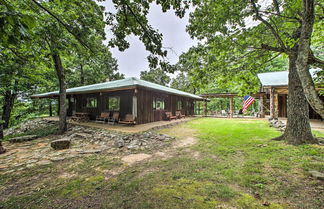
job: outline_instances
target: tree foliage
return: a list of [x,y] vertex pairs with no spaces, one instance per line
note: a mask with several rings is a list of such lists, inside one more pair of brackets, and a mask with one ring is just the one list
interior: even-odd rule
[[141,79],[144,80],[159,84],[164,86],[168,86],[170,82],[171,78],[170,77],[165,71],[160,68],[155,68],[157,69],[151,69],[147,71],[141,71],[140,76]]

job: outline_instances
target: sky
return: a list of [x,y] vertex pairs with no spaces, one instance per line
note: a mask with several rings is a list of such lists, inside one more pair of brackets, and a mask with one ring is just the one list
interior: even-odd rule
[[[168,51],[168,58],[171,64],[175,64],[178,60],[178,58],[182,53],[187,51],[190,47],[196,45],[197,41],[190,38],[189,34],[186,31],[186,26],[188,23],[189,18],[189,14],[186,14],[184,18],[181,19],[174,14],[174,12],[170,11],[163,13],[160,6],[153,4],[152,3],[148,17],[149,23],[156,29],[163,34],[163,47],[169,47],[173,49]],[[130,42],[130,47],[121,53],[117,48],[111,48],[112,56],[118,60],[119,70],[122,73],[127,77],[140,77],[140,71],[149,70],[147,58],[149,54],[145,49],[143,44],[136,36],[130,36],[126,39]],[[105,6],[106,11],[113,11],[114,9],[111,1],[106,1],[99,4]],[[107,38],[111,37],[111,33],[109,32],[109,28],[106,29]]]

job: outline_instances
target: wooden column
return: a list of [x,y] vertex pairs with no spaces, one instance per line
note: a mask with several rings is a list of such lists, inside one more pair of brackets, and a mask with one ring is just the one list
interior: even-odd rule
[[204,115],[207,116],[207,100],[205,100],[204,107]]
[[266,99],[264,95],[261,94],[260,96],[259,107],[260,112],[259,116],[260,118],[264,118],[265,116],[265,99]]
[[270,118],[273,119],[277,119],[278,117],[278,94],[276,93],[274,88],[271,88],[270,93]]
[[52,101],[53,100],[49,99],[49,116],[52,117],[53,116],[52,109]]
[[199,116],[201,113],[201,105],[200,107],[201,103],[199,100],[198,105],[198,112],[197,112]]
[[230,108],[229,117],[232,118],[234,113],[234,102],[233,97],[230,97]]

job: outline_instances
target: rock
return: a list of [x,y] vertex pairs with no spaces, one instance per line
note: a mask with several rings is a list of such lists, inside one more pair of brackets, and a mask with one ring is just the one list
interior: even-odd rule
[[90,137],[90,135],[85,133],[74,133],[69,137],[74,138],[78,138],[85,139]]
[[50,159],[51,161],[55,162],[62,161],[66,159],[65,157],[54,157]]
[[37,138],[39,136],[35,135],[27,135],[25,136],[15,137],[10,139],[9,141],[12,143],[17,143],[21,142],[30,141]]
[[120,148],[124,147],[125,145],[124,141],[122,140],[117,140],[116,142],[115,140],[115,145],[114,143],[115,147]]
[[324,137],[317,137],[317,139],[320,144],[324,144]]
[[56,150],[62,149],[66,149],[70,147],[71,142],[69,138],[63,138],[61,139],[52,141],[51,143],[51,147]]
[[131,150],[136,150],[140,148],[138,145],[134,144],[130,144],[130,145],[126,147]]
[[102,152],[102,150],[98,149],[95,149],[91,150],[87,150],[79,152],[81,154],[93,154]]
[[159,135],[158,134],[157,139],[161,141],[165,140],[165,136],[161,135]]
[[36,163],[38,165],[47,165],[51,164],[51,161],[47,160],[43,160]]
[[2,154],[6,152],[6,149],[2,146],[0,146],[0,154]]
[[309,174],[313,177],[319,180],[324,181],[324,174],[320,172],[313,170],[308,172],[310,173]]

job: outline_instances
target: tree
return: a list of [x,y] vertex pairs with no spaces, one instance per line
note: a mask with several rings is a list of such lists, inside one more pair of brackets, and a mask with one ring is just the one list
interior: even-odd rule
[[[61,58],[62,48],[68,48],[73,49],[75,45],[80,44],[91,51],[94,51],[88,41],[93,40],[93,34],[103,36],[103,14],[102,10],[94,1],[88,0],[81,3],[77,0],[71,1],[58,1],[54,0],[40,3],[35,0],[31,0],[41,9],[43,16],[43,34],[48,35],[45,39],[51,53],[59,81],[60,89],[60,132],[66,131],[66,113],[65,100],[66,96],[65,71],[63,67]],[[159,64],[163,69],[170,65],[165,61],[159,61],[159,57],[166,57],[167,51],[162,48],[162,35],[153,29],[148,23],[147,16],[151,1],[137,1],[133,2],[127,1],[113,1],[117,13],[110,12],[106,13],[107,18],[106,23],[111,26],[111,30],[114,36],[109,42],[109,46],[118,47],[121,51],[129,47],[129,43],[126,41],[126,37],[132,34],[138,37],[144,44],[146,48],[152,54],[148,57],[151,67],[155,67]],[[183,6],[182,1],[163,2],[157,1],[162,7],[163,11],[173,8],[178,16],[182,17],[187,4]],[[71,43],[66,41],[77,40],[77,43]]]
[[33,9],[39,14],[38,18],[40,25],[38,34],[46,34],[41,37],[51,56],[59,82],[59,103],[60,109],[59,131],[62,133],[66,131],[67,127],[66,118],[67,110],[65,102],[66,100],[66,86],[65,79],[66,73],[62,61],[62,55],[71,53],[72,51],[78,49],[79,44],[93,52],[95,52],[95,46],[90,46],[93,44],[99,39],[103,40],[105,35],[104,30],[103,13],[102,8],[98,6],[95,2],[88,0],[81,3],[77,0],[69,1],[60,1],[52,0],[48,2],[44,2],[40,3],[35,0],[32,0],[34,5]]
[[[324,66],[324,61],[321,60],[313,56],[313,53],[310,47],[315,18],[315,4],[314,0],[303,0],[303,12],[301,16],[301,32],[298,45],[298,57],[296,61],[296,66],[298,74],[302,84],[305,95],[312,108],[324,118],[324,102],[320,99],[315,87],[312,77],[309,73],[309,64],[313,64],[316,63]],[[323,6],[322,4],[318,6]]]
[[[211,73],[223,75],[226,79],[239,78],[247,83],[252,82],[248,79],[255,75],[256,69],[263,68],[270,61],[281,54],[284,54],[289,60],[289,84],[288,119],[287,128],[281,139],[287,139],[289,143],[294,144],[311,143],[316,141],[311,134],[308,118],[308,104],[303,92],[302,84],[297,73],[296,61],[298,57],[299,49],[300,32],[303,24],[298,14],[304,13],[302,6],[301,1],[278,1],[274,0],[271,5],[260,5],[254,0],[238,2],[232,1],[196,1],[196,10],[191,14],[190,23],[188,30],[191,35],[200,39],[207,39],[207,44],[204,50],[204,60],[205,67],[204,71],[210,76]],[[308,53],[308,59],[317,62],[312,53]],[[258,21],[252,25],[246,25],[247,20],[253,20]]]
[[180,72],[176,77],[172,79],[170,87],[173,88],[183,91],[195,94],[196,93],[196,89],[193,84],[190,80],[189,76],[185,73],[184,72]]
[[141,71],[140,76],[141,79],[144,80],[148,81],[165,86],[167,86],[169,83],[171,79],[170,78],[165,71],[160,68],[155,68],[157,69],[151,69],[148,71]]
[[93,84],[103,82],[121,79],[124,78],[124,75],[118,72],[118,68],[117,59],[113,58],[111,53],[108,47],[102,44],[98,46],[98,51],[96,56],[91,56],[87,54],[75,55],[71,57],[70,56],[62,58],[65,60],[66,66],[67,75],[69,78],[66,85],[70,88],[73,87]]
[[3,128],[3,122],[1,116],[0,118],[0,154],[7,152],[5,151],[7,150],[3,147],[2,143],[3,137],[4,139]]

